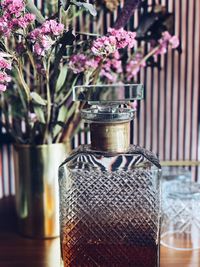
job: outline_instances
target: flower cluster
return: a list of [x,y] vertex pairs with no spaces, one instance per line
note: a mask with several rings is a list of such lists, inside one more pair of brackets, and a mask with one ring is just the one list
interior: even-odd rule
[[109,28],[108,31],[108,35],[106,36],[101,37],[95,40],[91,49],[93,53],[97,56],[105,57],[113,53],[119,49],[127,47],[131,48],[135,45],[136,41],[135,42],[136,33],[134,32],[126,31],[123,29],[116,30],[116,29]]
[[6,17],[7,16],[15,15],[16,17],[20,17],[25,7],[25,4],[23,0],[3,0],[1,4],[2,8],[5,13]]
[[95,56],[101,56],[105,57],[109,55],[110,54],[114,53],[116,50],[116,41],[115,37],[111,36],[104,36],[99,38],[93,42],[93,45],[91,49]]
[[31,41],[33,44],[33,51],[36,55],[41,56],[45,56],[45,52],[47,52],[52,46],[55,42],[57,37],[63,34],[64,29],[64,25],[60,23],[58,23],[54,20],[48,20],[50,21],[45,21],[41,26],[33,30],[29,35],[29,37]]
[[0,34],[2,34],[7,37],[11,34],[12,31],[15,31],[19,29],[23,29],[35,21],[35,15],[29,13],[25,14],[25,2],[22,0],[3,0],[0,5],[0,6],[2,10],[2,15],[0,18]]
[[127,81],[131,81],[134,77],[135,76],[136,76],[139,71],[140,71],[141,67],[145,67],[146,66],[146,62],[141,60],[144,58],[142,57],[144,56],[140,53],[138,52],[134,55],[133,59],[132,59],[127,63],[126,68]]
[[5,91],[8,83],[11,81],[11,77],[7,74],[7,71],[11,69],[11,62],[0,55],[0,91]]
[[100,74],[100,77],[105,78],[110,82],[117,82],[118,77],[118,73],[119,74],[123,72],[122,66],[122,62],[120,58],[120,55],[118,51],[116,51],[113,55],[109,57],[103,62],[102,67]]
[[120,55],[118,51],[117,51],[111,55],[102,61],[103,60],[99,57],[92,57],[92,58],[83,54],[79,54],[71,56],[69,63],[69,68],[76,74],[86,72],[91,72],[98,68],[100,62],[101,62],[101,66],[100,77],[105,78],[110,82],[116,82],[118,77],[118,74],[122,73],[122,63],[120,59]]
[[86,56],[83,54],[79,54],[75,55],[72,55],[69,62],[69,68],[76,74],[87,71],[96,69],[100,60],[99,58],[90,58]]
[[136,37],[136,32],[126,31],[122,28],[118,30],[110,28],[108,30],[108,34],[109,34],[114,37],[115,37],[116,41],[116,45],[117,49],[121,49],[127,47],[128,45],[128,48],[133,48],[136,43],[135,37]]
[[172,36],[168,31],[164,31],[166,32],[163,32],[162,37],[158,42],[159,42],[159,47],[155,53],[155,58],[158,55],[165,54],[167,51],[167,47],[169,43],[173,49],[177,48],[179,45],[179,40],[177,36]]

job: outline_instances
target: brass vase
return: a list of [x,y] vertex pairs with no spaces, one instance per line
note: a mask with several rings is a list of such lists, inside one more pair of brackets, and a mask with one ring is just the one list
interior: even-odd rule
[[27,237],[38,238],[51,238],[59,236],[59,206],[58,183],[58,168],[61,163],[69,152],[69,144],[61,144],[41,145],[37,146],[25,145],[14,145],[15,186],[16,192],[16,208],[18,219],[19,232]]

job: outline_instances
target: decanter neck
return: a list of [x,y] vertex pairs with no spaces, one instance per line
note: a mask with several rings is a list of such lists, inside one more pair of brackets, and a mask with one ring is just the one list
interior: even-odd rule
[[90,125],[91,137],[91,148],[95,150],[101,151],[116,152],[118,153],[127,151],[129,147],[130,143],[130,121],[125,121],[127,122],[104,123],[91,123]]

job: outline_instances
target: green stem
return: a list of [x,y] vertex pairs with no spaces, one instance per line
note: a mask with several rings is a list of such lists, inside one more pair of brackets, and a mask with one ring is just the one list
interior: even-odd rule
[[102,37],[100,36],[102,35],[93,33],[83,32],[75,32],[75,34],[83,35],[95,37]]
[[58,106],[59,109],[66,101],[69,97],[73,90],[73,88],[75,85],[79,77],[80,76],[76,76],[76,77],[73,82],[69,90],[65,96],[61,101]]
[[16,68],[19,75],[19,78],[22,85],[24,89],[27,99],[28,103],[30,100],[30,90],[24,79],[22,71],[22,67],[21,63],[17,62],[19,63],[19,68]]
[[47,84],[46,85],[47,101],[47,114],[46,127],[44,135],[44,144],[45,142],[49,143],[49,130],[51,115],[51,101],[50,84],[49,85],[50,79],[49,75],[50,71],[50,64],[51,54],[50,54],[48,59],[47,61],[46,76],[46,80]]
[[37,73],[36,65],[35,64],[34,59],[29,49],[27,49],[27,53],[29,57],[31,63],[35,73]]
[[140,61],[138,65],[141,65],[146,62],[146,60],[152,56],[157,52],[160,47],[161,46],[157,46],[152,50]]

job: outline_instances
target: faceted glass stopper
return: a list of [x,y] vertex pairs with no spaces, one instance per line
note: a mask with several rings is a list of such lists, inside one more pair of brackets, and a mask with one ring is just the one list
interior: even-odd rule
[[136,100],[140,100],[143,99],[143,85],[141,84],[112,84],[110,85],[90,85],[84,86],[86,85],[76,86],[74,87],[73,96],[73,100],[76,101],[86,101],[93,105],[93,104],[108,103],[125,103]]

